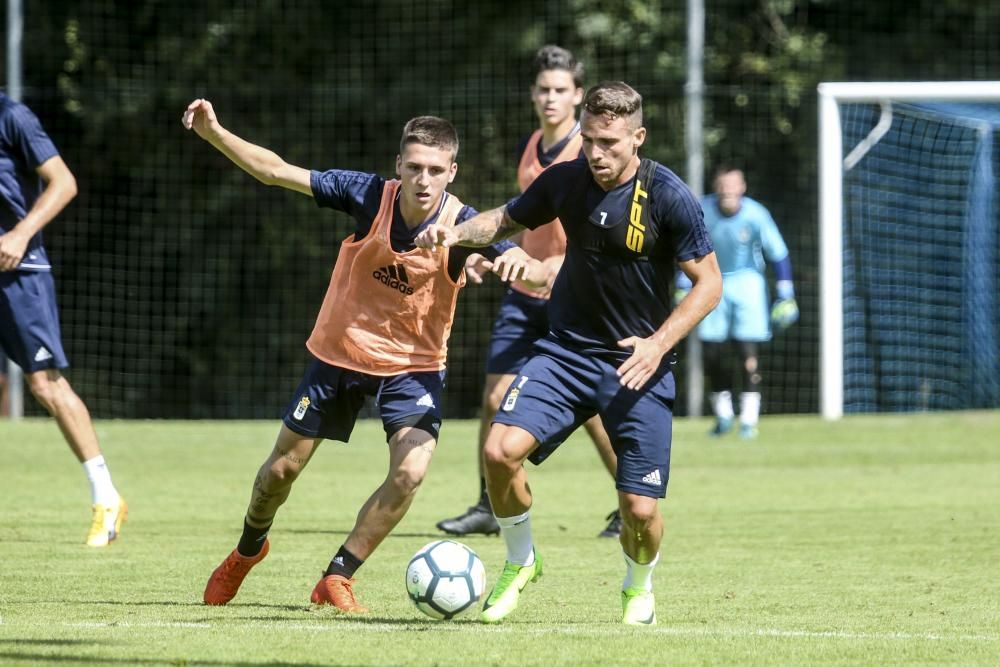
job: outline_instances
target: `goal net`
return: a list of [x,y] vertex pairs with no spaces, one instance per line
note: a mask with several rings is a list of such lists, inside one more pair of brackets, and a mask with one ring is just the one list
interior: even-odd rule
[[982,408],[1000,405],[1000,265],[1000,205],[997,188],[1000,177],[1000,83],[824,84],[820,85],[822,337],[821,398],[823,415],[833,419],[845,412],[868,412]]

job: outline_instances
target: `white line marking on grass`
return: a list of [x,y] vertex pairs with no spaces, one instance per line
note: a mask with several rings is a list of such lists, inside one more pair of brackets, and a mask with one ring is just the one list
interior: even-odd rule
[[[726,637],[730,638],[755,637],[861,640],[873,640],[993,642],[1000,640],[998,635],[949,635],[933,633],[824,631],[790,630],[771,628],[746,629],[722,628],[654,627],[641,631],[663,635],[697,637]],[[465,623],[429,623],[419,626],[420,630],[455,632],[467,631],[474,627],[476,632],[607,636],[619,635],[625,628],[614,626],[585,626],[575,625],[528,628],[521,626],[487,626]],[[312,632],[342,632],[346,629],[379,633],[394,633],[402,631],[399,624],[356,622],[335,620],[328,623],[276,623],[257,621],[240,623],[241,627]],[[180,622],[167,622],[96,621],[86,622],[62,623],[66,627],[109,628],[170,628],[226,630],[232,623]],[[14,625],[38,626],[49,625],[41,623],[18,623]]]
[[743,630],[719,628],[715,629],[679,628],[653,628],[653,632],[672,635],[691,636],[768,637],[791,638],[869,640],[894,640],[965,641],[986,642],[1000,640],[1000,636],[988,635],[944,635],[932,633],[882,632],[813,631],[770,629],[749,629]]
[[214,626],[208,623],[188,622],[141,622],[119,621],[113,621],[109,622],[85,622],[63,623],[64,627],[101,628],[183,628],[210,629]]

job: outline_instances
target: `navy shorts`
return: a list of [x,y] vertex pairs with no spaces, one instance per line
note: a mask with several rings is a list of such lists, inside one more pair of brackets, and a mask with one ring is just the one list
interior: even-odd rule
[[348,441],[366,396],[373,396],[378,407],[388,441],[399,430],[406,427],[416,427],[428,432],[437,440],[441,422],[440,402],[445,372],[428,372],[406,373],[394,376],[378,376],[342,368],[314,359],[307,369],[283,417],[284,424],[294,432],[309,437]]
[[618,364],[595,356],[570,349],[548,337],[536,343],[534,355],[521,370],[506,393],[493,422],[520,427],[533,435],[540,445],[528,458],[535,464],[541,463],[580,425],[596,413],[600,415],[618,458],[616,486],[619,490],[643,496],[661,498],[665,496],[669,473],[673,405],[675,398],[675,386],[670,364],[664,362],[659,371],[638,391],[621,386],[616,371]]
[[0,272],[0,346],[8,357],[26,373],[53,368],[62,369],[69,366],[62,344],[54,283],[51,273],[38,271]]
[[547,309],[548,304],[547,300],[530,297],[514,290],[508,289],[494,323],[490,341],[487,364],[487,373],[492,374],[511,375],[517,373],[530,357],[535,342],[549,334],[549,325]]

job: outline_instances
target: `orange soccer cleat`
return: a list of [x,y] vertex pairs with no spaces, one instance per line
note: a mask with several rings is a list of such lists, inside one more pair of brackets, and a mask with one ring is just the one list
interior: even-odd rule
[[311,595],[311,601],[315,604],[328,604],[348,613],[365,613],[369,611],[367,607],[359,604],[356,599],[353,590],[354,579],[349,579],[339,575],[330,575],[322,577],[316,585]]
[[242,556],[235,548],[218,567],[214,570],[207,583],[203,596],[205,604],[212,605],[224,605],[235,597],[244,579],[252,567],[265,558],[269,550],[269,541],[265,539],[262,549],[258,555],[251,557]]

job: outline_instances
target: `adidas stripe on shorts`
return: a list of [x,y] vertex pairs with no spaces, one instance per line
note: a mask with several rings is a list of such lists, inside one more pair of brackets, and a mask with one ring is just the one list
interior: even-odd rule
[[44,271],[12,271],[0,273],[0,344],[5,354],[27,373],[53,368],[63,369],[69,366],[62,344],[54,283],[51,273]]

